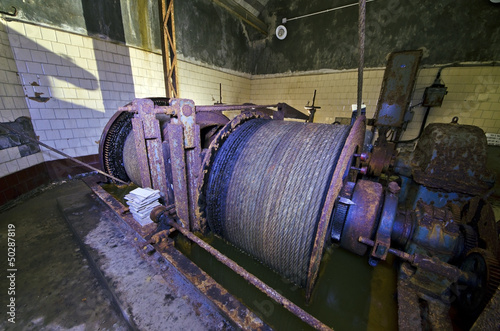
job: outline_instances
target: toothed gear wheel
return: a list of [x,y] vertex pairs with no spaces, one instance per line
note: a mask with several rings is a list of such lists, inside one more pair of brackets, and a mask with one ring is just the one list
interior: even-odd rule
[[[349,208],[349,205],[338,201],[335,208],[331,221],[331,238],[336,242],[340,241],[341,236],[344,225]],[[340,196],[347,199],[351,199],[355,184],[354,182],[347,182],[342,189]]]
[[123,148],[125,141],[132,129],[132,124],[131,120],[134,115],[134,113],[126,111],[121,111],[116,113],[110,120],[104,130],[100,140],[99,153],[101,160],[100,160],[104,171],[124,181],[131,181],[124,167],[123,160]]
[[477,278],[476,285],[468,286],[464,289],[460,291],[459,300],[459,305],[463,313],[472,316],[477,316],[482,311],[494,294],[500,284],[500,264],[493,254],[489,251],[479,248],[475,248],[470,250],[459,268],[466,272],[474,274]]
[[463,255],[465,255],[470,251],[478,246],[478,236],[476,232],[472,226],[468,225],[462,225],[461,229],[464,236],[464,250]]
[[341,236],[343,228],[349,207],[348,205],[342,203],[338,203],[337,207],[336,207],[332,217],[332,225],[331,238],[336,242],[340,241]]

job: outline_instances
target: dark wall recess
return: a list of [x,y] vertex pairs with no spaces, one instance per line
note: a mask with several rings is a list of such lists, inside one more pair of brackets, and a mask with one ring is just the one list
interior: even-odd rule
[[[269,26],[269,34],[266,38],[210,0],[175,0],[175,18],[178,54],[185,60],[252,74],[267,74],[330,69],[338,70],[356,68],[358,59],[357,38],[358,6],[354,6],[314,16],[287,22],[288,36],[283,40],[277,40],[274,30],[283,18],[291,18],[357,2],[353,0],[270,0],[257,7],[260,12],[258,18]],[[384,67],[388,53],[397,51],[423,49],[422,65],[447,64],[457,62],[480,62],[500,60],[500,5],[487,0],[423,0],[419,1],[397,0],[375,0],[367,4],[366,31],[365,67]],[[73,32],[100,36],[131,45],[156,51],[160,51],[160,31],[157,0],[2,0],[3,9],[14,6],[19,10],[15,19],[56,27]],[[245,0],[250,4],[258,2],[251,0]]]
[[[442,0],[438,1],[428,0],[415,1],[399,0],[376,0],[367,4],[366,25],[365,67],[385,67],[387,54],[396,51],[422,49],[425,53],[421,64],[428,65],[475,61],[479,62],[500,60],[500,4],[495,4],[487,0]],[[288,31],[287,39],[279,40],[274,36],[260,43],[254,49],[252,60],[253,74],[264,74],[329,69],[356,69],[358,59],[357,34],[358,6],[347,8],[289,22],[285,24]],[[331,1],[325,0],[314,1],[298,0],[269,0],[260,18],[274,27],[281,23],[282,17],[290,18],[356,2],[352,0]]]
[[5,17],[7,18],[55,28],[79,34],[92,36],[133,46],[160,53],[161,48],[160,37],[160,26],[158,12],[158,0],[1,0],[0,10],[15,7],[17,11],[15,18]]
[[230,69],[242,72],[250,72],[250,59],[252,52],[247,35],[247,29],[243,23],[234,17],[230,15],[227,11],[210,0],[192,0],[188,1],[175,1],[174,5],[175,15],[175,24],[177,43],[177,50],[184,58],[194,60],[218,67]]
[[0,130],[0,150],[9,148],[18,147],[21,158],[29,155],[34,154],[40,151],[39,145],[27,139],[12,132],[7,128],[11,128],[16,131],[21,132],[27,135],[32,138],[36,139],[35,133],[31,122],[30,118],[26,117],[19,117],[13,122],[5,122],[1,123]]

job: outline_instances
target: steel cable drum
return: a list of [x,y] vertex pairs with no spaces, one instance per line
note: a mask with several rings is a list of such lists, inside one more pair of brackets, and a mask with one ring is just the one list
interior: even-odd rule
[[279,121],[261,118],[247,120],[238,125],[234,125],[231,131],[210,157],[200,194],[207,222],[213,232],[256,258],[290,280],[302,286],[306,286],[309,266],[316,231],[331,179],[341,152],[350,130],[350,126]]

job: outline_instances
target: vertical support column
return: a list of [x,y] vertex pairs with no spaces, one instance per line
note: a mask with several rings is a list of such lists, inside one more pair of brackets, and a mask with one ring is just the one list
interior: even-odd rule
[[167,198],[168,197],[163,150],[162,139],[159,121],[156,118],[156,113],[151,113],[147,114],[142,114],[143,118],[144,134],[148,154],[149,168],[153,188],[159,190],[163,198]]
[[159,0],[159,7],[161,30],[162,45],[163,55],[164,73],[166,96],[170,98],[179,98],[177,67],[177,60],[174,15],[174,0]]
[[[176,205],[176,209],[180,218],[178,203],[179,203],[183,213],[187,212],[188,216],[184,220],[189,221],[189,228],[193,231],[200,231],[200,226],[199,221],[196,216],[195,209],[198,198],[198,191],[199,173],[201,165],[200,127],[196,124],[196,116],[194,103],[192,100],[180,99],[172,99],[171,105],[178,117],[168,126],[170,143],[173,163],[172,165],[174,181],[174,191],[177,183],[178,187],[177,189],[181,195],[178,201],[178,193],[175,191]],[[178,140],[182,138],[182,156]],[[175,139],[176,146],[173,146],[171,139]],[[178,127],[183,129],[180,133]]]
[[141,178],[141,187],[152,187],[151,178],[149,168],[149,161],[148,161],[146,145],[144,138],[144,131],[142,121],[139,117],[133,117],[132,120],[133,131],[135,144],[136,153],[139,166],[139,170]]
[[191,231],[200,231],[201,226],[199,221],[196,216],[195,207],[197,203],[198,199],[198,194],[199,174],[201,167],[201,160],[200,156],[201,152],[200,141],[200,129],[198,124],[193,127],[193,136],[197,144],[190,149],[186,150],[186,156],[187,176],[189,188],[189,211],[190,219]]
[[141,183],[143,187],[151,187],[160,191],[163,198],[168,199],[168,191],[163,153],[163,149],[162,138],[159,121],[156,117],[157,110],[154,105],[153,101],[149,99],[137,99],[133,101],[133,108],[138,112],[132,120],[137,155],[141,177]]
[[190,226],[188,192],[186,172],[186,163],[184,147],[184,137],[182,124],[168,124],[167,128],[171,160],[173,185],[175,201],[176,212],[184,228],[189,228]]

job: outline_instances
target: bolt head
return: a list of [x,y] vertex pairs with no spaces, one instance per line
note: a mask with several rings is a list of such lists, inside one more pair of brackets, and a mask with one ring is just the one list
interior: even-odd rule
[[388,185],[388,189],[390,193],[397,194],[399,193],[401,188],[399,186],[396,182],[390,182]]
[[182,112],[184,116],[191,116],[192,114],[192,108],[188,105],[184,105],[182,108]]

